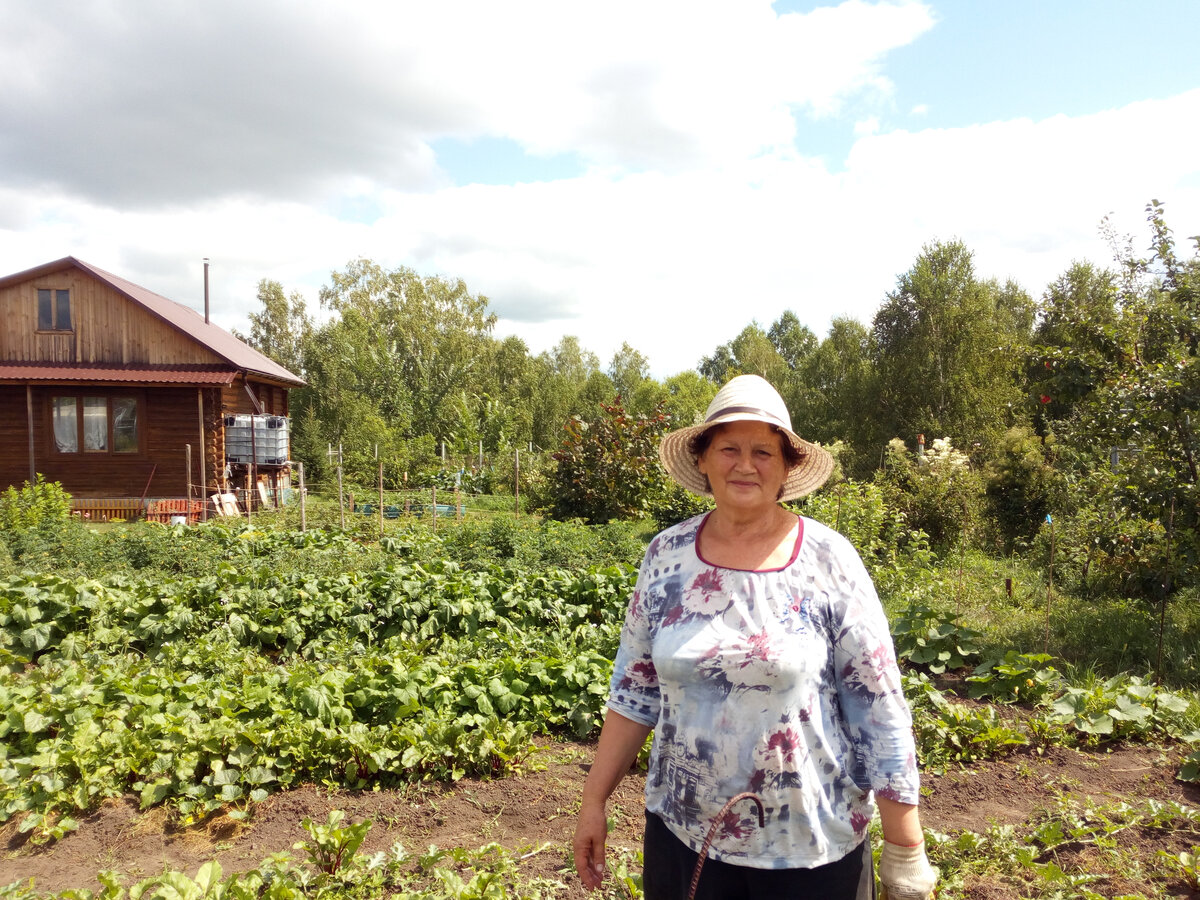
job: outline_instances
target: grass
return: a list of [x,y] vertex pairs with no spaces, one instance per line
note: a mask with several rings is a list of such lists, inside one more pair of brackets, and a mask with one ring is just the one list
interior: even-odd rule
[[[981,648],[985,657],[1000,656],[1010,649],[1026,652],[1048,652],[1066,665],[1081,671],[1091,669],[1106,678],[1124,672],[1155,677],[1159,631],[1159,607],[1146,601],[1121,597],[1082,598],[1055,589],[1049,590],[1049,628],[1047,632],[1047,579],[1039,569],[1016,557],[999,558],[971,550],[960,557],[956,554],[919,574],[919,582],[883,598],[890,616],[917,597],[945,614],[957,615],[959,623],[982,633]],[[1168,603],[1163,645],[1162,673],[1164,686],[1200,690],[1200,595],[1195,588],[1179,592]],[[1007,592],[1006,579],[1012,580],[1012,595]]]

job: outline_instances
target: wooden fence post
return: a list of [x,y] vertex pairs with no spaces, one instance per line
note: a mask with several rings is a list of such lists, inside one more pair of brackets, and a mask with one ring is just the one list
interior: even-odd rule
[[1053,579],[1055,548],[1055,528],[1052,516],[1048,514],[1046,518],[1050,525],[1050,554],[1049,559],[1047,591],[1043,653],[1048,653],[1048,645],[1050,629],[1050,621],[1053,585]]
[[306,532],[306,493],[304,469],[304,465],[302,461],[297,463],[298,471],[300,499],[300,509],[301,531]]
[[339,443],[337,474],[338,483],[340,526],[343,532],[345,529],[345,506],[343,488],[343,465],[342,444]]

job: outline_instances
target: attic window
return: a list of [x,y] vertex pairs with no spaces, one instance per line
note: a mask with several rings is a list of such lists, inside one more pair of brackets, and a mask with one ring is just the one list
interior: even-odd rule
[[72,331],[71,319],[70,291],[65,289],[38,289],[38,331]]

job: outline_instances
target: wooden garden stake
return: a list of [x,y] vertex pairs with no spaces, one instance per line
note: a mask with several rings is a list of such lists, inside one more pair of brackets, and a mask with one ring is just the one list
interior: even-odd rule
[[251,450],[247,490],[247,518],[249,523],[251,516],[251,510],[254,504],[254,494],[256,490],[257,480],[256,466],[257,460],[255,415],[252,411],[250,416]]
[[1052,594],[1055,548],[1055,534],[1053,517],[1048,514],[1046,518],[1051,528],[1051,542],[1050,557],[1048,573],[1046,612],[1044,641],[1043,648],[1043,653],[1048,653],[1048,645],[1050,625],[1051,600]]
[[337,472],[339,499],[339,511],[340,527],[342,531],[345,531],[345,503],[343,489],[343,455],[342,444],[339,443]]
[[300,515],[301,531],[306,533],[306,489],[305,484],[304,465],[302,461],[297,463],[298,472],[300,499]]
[[1172,496],[1166,531],[1167,571],[1163,583],[1163,594],[1160,607],[1160,620],[1156,662],[1157,684],[1161,689],[1163,682],[1163,675],[1162,662],[1167,606],[1172,581],[1173,563],[1172,543],[1173,523],[1175,508],[1175,498]]

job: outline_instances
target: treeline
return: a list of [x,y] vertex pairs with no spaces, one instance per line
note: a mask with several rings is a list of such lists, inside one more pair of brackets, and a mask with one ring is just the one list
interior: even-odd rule
[[620,396],[631,412],[661,411],[673,421],[688,422],[706,407],[716,388],[696,370],[683,372],[659,382],[649,376],[649,359],[626,343],[606,366],[574,336],[565,336],[551,350],[534,355],[519,337],[494,338],[495,319],[484,296],[471,293],[462,281],[422,275],[404,267],[389,271],[368,260],[358,260],[331,275],[331,283],[320,290],[320,305],[330,316],[317,326],[298,292],[287,296],[280,283],[263,280],[258,287],[259,309],[249,316],[251,327],[244,340],[306,379],[307,386],[292,393],[293,455],[304,462],[311,482],[329,481],[332,464],[328,448],[342,446],[345,477],[372,486],[377,480],[377,459],[383,461],[386,485],[424,485],[443,468],[443,453],[454,469],[476,465],[480,454],[504,489],[515,448],[548,454],[559,446],[565,425],[574,417],[589,418]]
[[[737,373],[760,373],[781,389],[799,432],[834,449],[845,478],[891,484],[896,503],[941,546],[969,537],[1008,550],[1044,535],[1047,517],[1059,517],[1059,550],[1083,579],[1107,579],[1123,590],[1151,595],[1193,578],[1199,549],[1195,417],[1200,414],[1198,254],[1182,255],[1156,201],[1147,206],[1149,249],[1138,252],[1135,239],[1108,233],[1115,257],[1111,269],[1073,262],[1036,299],[1018,285],[980,276],[969,248],[959,241],[929,243],[886,296],[869,324],[839,317],[820,338],[789,311],[767,326],[755,322],[699,358],[697,367],[660,381],[650,377],[648,359],[627,343],[605,365],[573,335],[535,356],[518,337],[495,339],[487,298],[470,292],[464,283],[358,260],[332,276],[319,298],[329,317],[316,326],[299,296],[264,280],[248,341],[307,379],[308,387],[293,394],[293,450],[316,482],[329,477],[328,447],[342,445],[346,475],[373,486],[382,459],[387,485],[418,485],[439,477],[444,449],[453,469],[483,468],[467,475],[489,490],[512,490],[512,451],[532,446],[543,455],[521,460],[529,491],[558,515],[587,514],[587,508],[555,501],[590,471],[603,468],[608,484],[622,483],[623,464],[584,453],[590,427],[619,452],[625,430],[637,426],[632,478],[639,492],[651,491],[643,447],[657,432],[696,420],[720,384]],[[594,518],[647,511],[646,497],[632,496]],[[925,435],[927,451],[918,456],[917,435]]]

